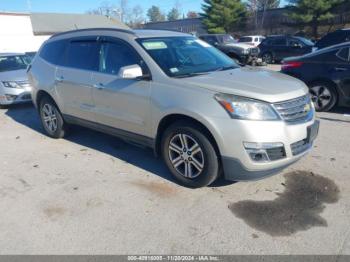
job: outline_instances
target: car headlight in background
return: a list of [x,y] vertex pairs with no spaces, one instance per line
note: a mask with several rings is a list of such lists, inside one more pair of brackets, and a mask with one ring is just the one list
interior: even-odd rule
[[10,81],[3,81],[2,84],[7,88],[22,88],[22,86],[17,83],[18,82]]
[[250,50],[248,49],[244,49],[242,53],[245,55],[248,55],[250,52]]
[[251,120],[259,120],[257,121],[266,120],[264,121],[273,120],[278,120],[280,119],[278,115],[275,111],[270,104],[260,101],[242,97],[232,95],[222,94],[216,94],[215,98],[224,108],[228,112],[232,118],[238,119]]

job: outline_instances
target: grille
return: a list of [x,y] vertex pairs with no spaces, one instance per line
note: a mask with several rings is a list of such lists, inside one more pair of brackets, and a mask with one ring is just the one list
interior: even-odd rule
[[274,107],[278,112],[282,119],[286,121],[287,122],[297,122],[307,120],[312,118],[313,117],[313,113],[311,101],[309,95],[306,95],[295,99],[273,104]]
[[257,48],[250,48],[250,53],[253,55],[258,55],[259,53],[259,49]]
[[291,143],[291,148],[293,156],[299,155],[300,154],[306,151],[310,148],[311,145],[304,139],[304,140],[299,141],[292,144]]
[[275,147],[277,148],[266,149],[266,151],[270,160],[273,161],[285,158],[286,157],[286,153],[284,147]]

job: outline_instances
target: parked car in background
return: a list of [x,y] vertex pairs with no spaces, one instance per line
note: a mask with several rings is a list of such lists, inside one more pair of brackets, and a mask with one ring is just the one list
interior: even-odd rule
[[26,51],[25,56],[26,54],[29,59],[30,62],[34,57],[36,54],[36,52],[27,52]]
[[264,62],[269,63],[279,62],[288,57],[297,56],[303,55],[311,52],[314,45],[314,43],[306,38],[294,36],[277,35],[275,36],[269,36],[259,45],[260,51],[261,56]]
[[309,87],[312,98],[317,111],[330,111],[335,105],[350,106],[350,42],[326,48],[304,56],[285,59],[282,66],[282,72],[297,78],[305,82]]
[[248,67],[241,67],[217,49],[193,36],[178,32],[148,30],[87,29],[64,33],[51,37],[43,46],[34,59],[28,73],[30,81],[33,85],[33,101],[39,112],[44,129],[51,138],[63,138],[69,124],[78,124],[121,137],[126,140],[153,148],[156,154],[162,156],[168,168],[175,178],[183,184],[190,187],[199,187],[211,184],[223,173],[226,179],[235,181],[260,179],[278,172],[298,160],[311,150],[313,142],[317,135],[318,127],[308,90],[305,84],[291,77],[279,73]]
[[210,34],[204,35],[199,36],[199,38],[213,46],[217,48],[236,61],[241,64],[253,64],[257,62],[259,54],[259,48],[246,44],[240,43],[230,35],[226,34]]
[[243,43],[248,44],[255,47],[259,46],[261,43],[265,38],[266,37],[262,36],[256,35],[258,36],[244,36],[239,38],[238,43]]
[[350,41],[350,28],[346,29],[343,29],[337,30],[333,32],[329,33],[319,40],[315,45],[313,50],[315,51],[321,49],[331,46],[346,42]]
[[24,54],[14,53],[4,53],[0,55],[0,107],[4,107],[13,104],[18,103],[27,102],[31,101],[31,88],[28,82],[26,72],[27,67],[30,62],[30,58]]

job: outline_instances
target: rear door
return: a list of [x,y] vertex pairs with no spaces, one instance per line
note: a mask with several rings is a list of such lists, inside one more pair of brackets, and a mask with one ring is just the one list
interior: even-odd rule
[[349,98],[350,96],[350,47],[345,47],[341,49],[335,54],[335,59],[336,63],[332,69],[332,77],[334,81],[338,82],[338,86],[340,87],[339,92],[340,92],[339,96],[342,98],[345,97]]
[[87,120],[93,121],[93,111],[94,105],[92,97],[92,72],[98,70],[100,44],[96,41],[97,37],[90,37],[88,38],[82,38],[74,39],[68,43],[68,47],[64,61],[63,66],[58,66],[56,72],[56,81],[57,91],[64,107],[65,114]]
[[143,68],[144,74],[148,73],[148,69],[142,59],[134,48],[122,40],[115,38],[105,38],[101,43],[101,54],[100,59],[99,72],[94,72],[92,77],[94,86],[93,91],[93,97],[95,105],[94,110],[97,122],[106,126],[138,134],[143,135],[150,124],[150,104],[149,100],[150,94],[151,82],[147,80],[123,79],[118,76],[119,70],[123,67],[138,64]]

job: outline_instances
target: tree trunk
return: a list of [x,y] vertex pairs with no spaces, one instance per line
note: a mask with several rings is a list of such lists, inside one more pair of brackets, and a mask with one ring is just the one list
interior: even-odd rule
[[318,31],[319,23],[317,17],[314,17],[313,19],[312,26],[313,36],[315,40],[318,40]]

